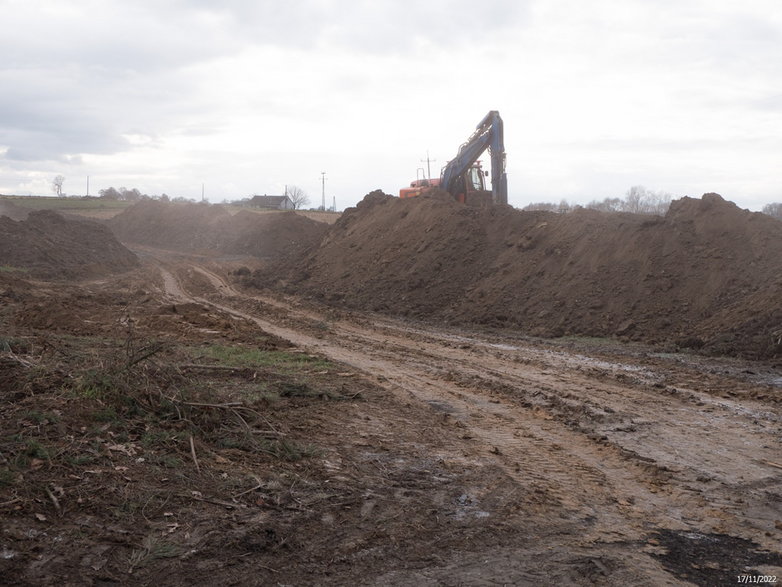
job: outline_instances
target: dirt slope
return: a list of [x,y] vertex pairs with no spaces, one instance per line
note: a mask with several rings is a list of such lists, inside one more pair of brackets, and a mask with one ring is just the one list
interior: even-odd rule
[[29,213],[27,220],[15,221],[6,216],[0,217],[0,265],[26,270],[31,276],[70,279],[86,278],[122,272],[137,266],[138,262],[135,255],[119,243],[106,227],[91,221],[65,219],[57,213],[49,211],[35,211]]
[[473,323],[517,329],[535,335],[623,336],[651,342],[673,341],[679,345],[764,357],[782,353],[779,337],[782,333],[782,281],[782,223],[772,218],[743,210],[715,194],[675,201],[665,218],[582,210],[563,215],[546,212],[525,212],[507,208],[470,208],[455,203],[444,193],[405,201],[373,191],[354,209],[348,210],[330,230],[321,245],[290,271],[279,269],[257,275],[257,284],[273,284],[282,273],[286,285],[343,305],[464,324]]
[[14,220],[25,220],[30,212],[30,209],[19,206],[10,201],[0,200],[0,216],[6,216]]
[[108,226],[121,241],[185,251],[211,250],[231,254],[247,254],[262,258],[277,258],[304,244],[308,245],[320,240],[327,226],[291,212],[260,214],[244,211],[232,216],[224,207],[214,205],[183,203],[168,203],[156,201],[143,201],[129,208],[108,221]]

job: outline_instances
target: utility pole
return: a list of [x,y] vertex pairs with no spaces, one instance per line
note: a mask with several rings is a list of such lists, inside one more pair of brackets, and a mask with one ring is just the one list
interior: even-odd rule
[[86,196],[89,196],[89,176],[87,176],[86,179]]
[[429,151],[427,149],[427,155],[425,160],[420,160],[421,163],[426,162],[427,164],[427,169],[428,179],[431,180],[431,175],[430,162],[436,162],[436,159],[430,159],[429,155]]
[[204,184],[202,181],[202,197],[201,202],[204,202],[205,200]]
[[325,179],[326,172],[321,172],[322,180],[321,178],[322,184],[322,210],[326,212],[325,203]]

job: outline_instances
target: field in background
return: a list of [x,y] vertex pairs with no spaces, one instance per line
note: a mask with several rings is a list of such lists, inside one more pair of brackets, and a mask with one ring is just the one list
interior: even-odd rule
[[43,196],[22,196],[0,195],[0,202],[8,202],[17,206],[34,210],[52,210],[72,214],[76,214],[93,218],[105,219],[113,217],[132,204],[132,202],[111,200],[94,199],[49,197]]
[[[8,202],[20,207],[38,210],[50,210],[100,219],[110,219],[132,205],[134,202],[93,198],[86,199],[78,197],[68,198],[62,198],[54,196],[30,196],[0,195],[0,202]],[[333,224],[340,217],[342,213],[298,210],[297,214],[319,222]],[[223,205],[232,215],[244,210],[260,214],[274,214],[279,213],[283,211],[256,209],[230,205]]]

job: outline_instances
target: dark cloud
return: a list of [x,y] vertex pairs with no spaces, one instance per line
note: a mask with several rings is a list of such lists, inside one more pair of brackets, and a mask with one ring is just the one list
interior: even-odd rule
[[128,148],[129,144],[123,135],[129,132],[130,127],[142,114],[132,115],[128,112],[134,108],[122,97],[122,88],[103,79],[86,77],[77,68],[56,69],[0,70],[0,84],[4,89],[0,96],[0,146],[8,147],[4,157],[7,161],[52,161],[77,163],[79,154],[115,154]]

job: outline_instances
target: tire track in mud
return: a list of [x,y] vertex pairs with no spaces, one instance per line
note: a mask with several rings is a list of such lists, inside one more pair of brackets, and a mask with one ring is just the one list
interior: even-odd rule
[[[195,264],[188,267],[207,280],[219,298],[190,295],[173,274],[161,265],[164,285],[171,297],[196,301],[255,322],[263,330],[371,374],[402,399],[424,402],[463,438],[474,439],[475,450],[465,457],[495,461],[519,485],[540,495],[541,502],[583,522],[582,542],[640,539],[654,527],[742,534],[779,550],[779,541],[758,536],[767,531],[775,516],[774,497],[782,487],[782,475],[766,464],[773,461],[780,418],[779,410],[710,397],[707,390],[674,390],[659,383],[661,376],[643,366],[611,363],[528,346],[504,345],[411,327],[385,318],[372,317],[365,324],[330,317],[263,294],[251,295],[238,291],[217,274]],[[296,324],[328,323],[328,332],[314,337]],[[248,307],[260,303],[276,311],[262,315]]]

